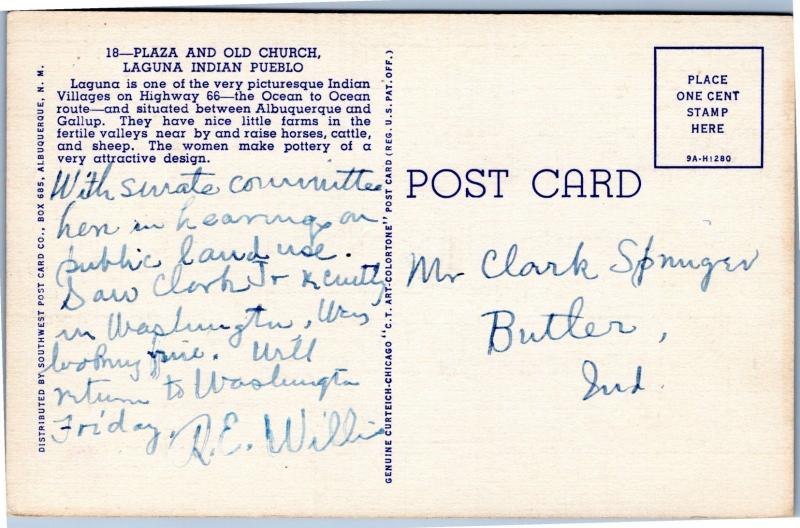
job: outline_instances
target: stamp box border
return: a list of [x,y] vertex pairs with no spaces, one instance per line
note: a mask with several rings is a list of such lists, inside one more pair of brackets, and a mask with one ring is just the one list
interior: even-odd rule
[[[765,52],[763,46],[654,46],[653,52],[653,155],[654,169],[764,169],[764,164],[764,79],[764,58]],[[738,50],[760,50],[761,74],[760,84],[761,90],[760,111],[760,160],[758,165],[659,165],[657,159],[657,59],[659,50],[721,50],[719,49]]]

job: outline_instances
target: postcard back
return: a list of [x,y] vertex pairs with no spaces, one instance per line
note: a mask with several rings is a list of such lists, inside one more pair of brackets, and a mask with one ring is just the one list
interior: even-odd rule
[[10,14],[8,23],[7,278],[7,469],[9,510],[24,515],[448,516],[657,517],[790,515],[793,495],[794,203],[794,94],[791,17],[771,16],[31,12]]

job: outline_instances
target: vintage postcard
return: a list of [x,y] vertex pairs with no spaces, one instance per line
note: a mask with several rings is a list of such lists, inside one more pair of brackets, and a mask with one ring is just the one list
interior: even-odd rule
[[794,82],[791,16],[758,16],[112,12],[16,12],[8,18],[7,185],[7,473],[9,512],[20,515],[471,517],[739,517],[791,515],[793,496],[794,203]]

